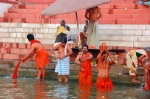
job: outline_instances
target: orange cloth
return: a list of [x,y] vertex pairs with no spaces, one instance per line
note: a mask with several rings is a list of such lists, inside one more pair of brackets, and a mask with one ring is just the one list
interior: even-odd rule
[[147,84],[148,85],[144,84],[143,89],[144,90],[150,90],[150,79],[149,81],[148,79]]
[[35,40],[33,40],[30,42],[30,46],[35,43],[42,43],[39,41],[34,39]]
[[[91,85],[92,83],[92,79],[91,66],[91,60],[86,60],[82,62],[81,67],[82,68],[79,72],[78,76],[79,80],[79,84],[84,84]],[[86,58],[87,58],[91,55],[90,54],[88,51],[86,54],[85,53],[83,59]]]
[[[78,98],[81,99],[89,99],[90,95],[91,97],[92,91],[91,92],[92,88],[92,85],[78,85],[78,90],[79,90],[78,94]],[[86,97],[88,98],[85,98]]]
[[89,47],[89,49],[95,49],[97,48],[93,45],[88,45]]
[[112,90],[113,86],[112,82],[110,78],[102,78],[98,77],[96,83],[96,89],[98,90],[107,91],[108,92]]
[[150,90],[150,80],[148,80],[148,85]]
[[36,53],[35,62],[36,60],[36,67],[37,69],[42,68],[48,65],[49,63],[49,57],[48,53],[44,47],[42,48],[37,52]]

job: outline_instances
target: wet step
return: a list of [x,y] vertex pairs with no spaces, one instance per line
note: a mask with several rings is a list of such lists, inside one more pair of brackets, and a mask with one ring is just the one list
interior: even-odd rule
[[[129,76],[128,69],[126,66],[122,66],[115,64],[116,65],[112,65],[110,69],[110,78],[113,80],[121,82],[123,81],[124,82],[130,82],[131,84],[131,77]],[[21,63],[19,67],[18,71],[21,77],[22,76],[30,76],[30,75],[32,76],[37,73],[37,71],[35,61],[26,61],[25,63]],[[9,61],[6,62],[1,63],[3,62],[1,62],[0,66],[0,70],[1,74],[6,75],[11,75],[13,72],[16,65],[18,61],[13,61],[14,65],[12,67]],[[75,80],[79,79],[77,77],[80,67],[80,66],[73,64],[71,64],[70,69],[70,79],[77,79]],[[47,66],[46,67],[46,71],[49,77],[51,77],[51,73],[52,74],[56,75],[56,73],[54,73],[55,65],[56,67],[56,62],[52,62]],[[144,69],[141,67],[139,67],[137,73],[137,79],[141,81],[142,82],[144,82]],[[96,79],[97,77],[97,68],[96,66],[92,66],[92,69],[93,79]]]
[[[145,72],[143,67],[138,67],[137,70],[137,76],[144,76],[144,72]],[[123,74],[125,75],[129,75],[129,71],[127,67],[123,69]]]
[[0,64],[0,69],[4,69],[9,68],[12,66],[9,64]]
[[2,63],[0,65],[0,73],[4,75],[7,74],[8,74],[8,72],[11,66],[12,65],[8,64],[4,63],[6,64]]

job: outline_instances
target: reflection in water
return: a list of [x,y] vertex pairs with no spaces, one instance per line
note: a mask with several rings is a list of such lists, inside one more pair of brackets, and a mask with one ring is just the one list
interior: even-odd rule
[[52,96],[63,99],[69,99],[67,98],[68,96],[68,85],[66,84],[57,84],[59,85],[54,85],[55,91],[54,89],[55,94]]
[[150,92],[141,90],[140,86],[135,86],[115,85],[113,90],[110,92],[106,92],[102,90],[100,91],[96,91],[96,87],[94,86],[78,85],[78,82],[73,82],[75,81],[70,82],[67,84],[61,84],[56,81],[52,81],[50,80],[46,81],[41,81],[34,79],[24,79],[20,78],[16,80],[13,80],[9,78],[0,78],[0,99],[150,99]]
[[103,87],[99,87],[96,92],[97,92],[96,99],[109,99],[109,93],[111,93],[113,88],[114,87],[107,86],[109,87],[105,87],[101,86]]
[[17,79],[13,79],[15,80],[12,80],[12,84],[14,85],[14,88],[17,88]]
[[91,95],[91,91],[92,87],[91,85],[78,85],[78,91],[79,89],[78,98],[81,99],[89,99]]
[[34,99],[45,99],[47,97],[45,93],[49,91],[47,90],[48,86],[44,83],[46,82],[39,80],[35,82],[34,85],[35,91],[35,95]]
[[103,90],[97,90],[97,92],[96,99],[109,99],[109,95],[107,94],[111,91],[108,92]]

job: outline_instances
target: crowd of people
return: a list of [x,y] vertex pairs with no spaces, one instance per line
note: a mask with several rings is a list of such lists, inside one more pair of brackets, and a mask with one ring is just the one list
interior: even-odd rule
[[[94,8],[87,9],[85,15],[86,19],[86,24],[82,33],[80,33],[82,46],[82,53],[78,54],[74,62],[76,64],[80,66],[79,75],[78,73],[79,84],[82,85],[91,85],[93,84],[92,77],[92,73],[91,69],[92,69],[91,61],[93,57],[93,55],[87,50],[89,49],[91,45],[96,47],[94,48],[98,48],[99,44],[98,43],[98,21],[102,16],[100,11],[98,7],[92,7]],[[73,52],[71,46],[68,42],[69,42],[71,38],[70,34],[71,34],[69,25],[68,27],[63,19],[60,24],[61,25],[57,27],[57,30],[55,34],[55,43],[52,49],[50,49],[51,54],[53,54],[58,60],[55,68],[55,72],[58,73],[58,82],[63,82],[68,83],[68,79],[70,71],[70,56]],[[101,89],[110,91],[113,87],[112,81],[109,77],[110,66],[115,63],[114,59],[108,49],[105,43],[102,43],[99,48],[100,50],[99,54],[98,54],[96,60],[97,58],[96,64],[98,72],[97,77],[96,85],[95,85],[97,90]],[[132,79],[133,84],[134,83],[138,83],[140,82],[136,80],[137,66],[138,68],[138,62],[142,65],[145,70],[145,84],[143,88],[143,89],[148,90],[150,90],[150,63],[146,62],[145,58],[150,59],[150,48],[144,48],[146,49],[129,51],[126,55],[127,62],[127,66],[129,70],[129,73]],[[30,43],[31,48],[29,54],[25,57],[20,60],[24,62],[35,54],[36,54],[36,58],[35,59],[36,63],[36,67],[38,71],[38,79],[45,79],[45,68],[49,63],[49,55],[45,48],[43,46],[40,41],[34,39],[34,35],[32,34],[28,34],[27,37]]]

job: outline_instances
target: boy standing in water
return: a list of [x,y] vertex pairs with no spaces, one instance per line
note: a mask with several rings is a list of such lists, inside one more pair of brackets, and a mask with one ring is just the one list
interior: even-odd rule
[[25,57],[20,60],[24,62],[27,60],[27,59],[31,57],[35,54],[36,54],[35,60],[36,62],[36,67],[38,70],[38,78],[39,80],[42,76],[43,81],[45,78],[45,65],[46,67],[49,63],[49,57],[48,53],[41,43],[40,42],[40,41],[34,39],[34,38],[33,34],[28,34],[27,37],[28,41],[29,39],[31,49],[30,50],[29,54]]
[[[113,87],[112,81],[111,81],[109,77],[110,65],[112,65],[114,63],[114,59],[113,58],[109,52],[107,48],[105,43],[103,43],[100,48],[100,52],[97,58],[97,62],[98,76],[96,83],[96,89],[99,90],[103,90],[110,91]],[[110,61],[107,60],[108,57],[110,57]]]

